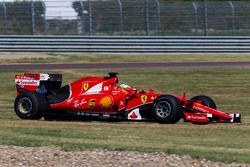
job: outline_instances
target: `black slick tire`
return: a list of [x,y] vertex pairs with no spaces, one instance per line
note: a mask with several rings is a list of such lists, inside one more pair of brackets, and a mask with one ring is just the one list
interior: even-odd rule
[[39,94],[36,92],[29,92],[25,91],[27,92],[23,92],[16,97],[14,105],[15,112],[18,117],[22,119],[31,119],[36,120],[41,118],[48,107],[47,101],[46,100],[44,96]]
[[153,115],[156,122],[161,123],[175,123],[179,121],[182,117],[182,107],[181,103],[175,96],[169,95],[164,95],[159,97],[154,101],[153,108]]

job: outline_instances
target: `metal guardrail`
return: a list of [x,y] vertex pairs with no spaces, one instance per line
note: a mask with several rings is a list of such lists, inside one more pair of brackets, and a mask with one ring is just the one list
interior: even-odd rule
[[0,52],[100,52],[119,53],[117,52],[126,53],[250,53],[250,37],[234,36],[225,36],[221,37],[217,36],[202,37],[192,36],[0,36]]

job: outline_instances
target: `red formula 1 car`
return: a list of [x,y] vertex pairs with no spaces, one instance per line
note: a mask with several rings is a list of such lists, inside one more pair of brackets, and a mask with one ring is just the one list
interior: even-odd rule
[[210,97],[204,96],[196,96],[190,99],[187,99],[184,94],[183,97],[167,94],[156,94],[152,89],[147,92],[143,90],[129,87],[130,86],[123,84],[118,86],[118,80],[117,73],[109,73],[109,76],[103,77],[85,77],[80,79],[65,86],[61,87],[62,81],[62,75],[58,74],[31,74],[27,73],[23,75],[15,75],[15,81],[17,89],[17,95],[14,106],[16,114],[22,119],[39,119],[43,117],[48,118],[56,116],[63,116],[69,119],[72,117],[77,118],[96,117],[104,119],[146,120],[153,120],[160,123],[176,123],[182,118],[186,121],[194,123],[224,122],[240,122],[241,118],[240,114],[233,114],[225,113],[216,109],[216,104]]

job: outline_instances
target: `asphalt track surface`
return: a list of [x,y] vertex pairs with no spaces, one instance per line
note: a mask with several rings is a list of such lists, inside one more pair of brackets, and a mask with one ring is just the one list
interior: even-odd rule
[[248,62],[161,62],[139,63],[95,63],[73,64],[12,64],[0,65],[0,71],[10,71],[31,70],[51,70],[70,69],[116,69],[120,68],[127,69],[148,68],[171,68],[175,69],[184,68],[188,69],[199,68],[250,68],[250,61],[246,61]]

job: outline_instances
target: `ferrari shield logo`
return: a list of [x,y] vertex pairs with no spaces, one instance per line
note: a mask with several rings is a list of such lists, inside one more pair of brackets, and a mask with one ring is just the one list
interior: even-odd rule
[[147,96],[146,95],[142,95],[141,98],[141,100],[143,104],[146,103],[147,99]]
[[83,86],[83,88],[86,92],[88,90],[89,86],[89,84],[88,83],[84,83]]

